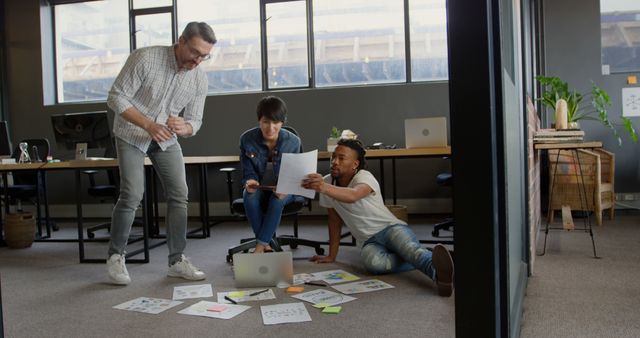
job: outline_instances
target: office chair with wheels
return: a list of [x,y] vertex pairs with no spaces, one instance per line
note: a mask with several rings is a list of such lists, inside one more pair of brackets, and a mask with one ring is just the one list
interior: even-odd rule
[[[435,224],[432,234],[435,237],[439,237],[440,230],[446,230],[448,231],[454,226],[454,222],[453,218],[448,218],[443,221]],[[451,173],[442,173],[437,175],[436,181],[439,186],[451,186],[453,178]]]
[[[117,169],[106,169],[107,179],[107,184],[97,184],[96,175],[100,172],[97,170],[86,170],[82,172],[87,175],[89,180],[89,186],[87,190],[88,194],[93,197],[99,199],[101,203],[110,202],[115,204],[119,196],[119,177]],[[95,232],[102,229],[110,231],[111,221],[99,224],[90,227],[86,229],[87,237],[91,239],[95,237]],[[112,142],[111,146],[105,149],[104,158],[117,158],[114,142]],[[133,226],[141,226],[141,222],[135,219]]]
[[[39,235],[42,235],[41,227],[43,219],[41,213],[41,200],[44,200],[45,214],[45,222],[48,235],[50,235],[52,229],[58,230],[57,226],[53,226],[49,219],[48,204],[46,200],[46,176],[39,171],[23,170],[21,171],[13,171],[12,174],[14,184],[7,187],[8,194],[11,201],[17,204],[17,210],[22,212],[22,203],[27,201],[36,206],[37,212],[37,223]],[[28,139],[22,140],[18,143],[27,143],[27,151],[32,162],[42,162],[46,160],[50,153],[50,148],[49,141],[45,138],[40,139]],[[20,158],[21,151],[18,145],[14,150],[12,157],[18,162]]]
[[[119,193],[117,173],[115,169],[107,169],[106,171],[108,180],[106,184],[97,184],[96,181],[97,170],[86,170],[82,172],[88,176],[90,185],[87,191],[90,196],[100,199],[101,203],[109,202],[114,203],[118,200]],[[88,238],[95,238],[95,232],[102,229],[106,229],[110,231],[110,221],[92,226],[86,229]],[[105,152],[105,157],[110,157],[115,158],[115,151],[108,149]]]
[[[293,235],[285,235],[277,236],[275,234],[269,245],[276,251],[282,251],[281,247],[287,245],[294,249],[300,245],[315,248],[316,255],[324,255],[324,250],[321,246],[323,242],[304,239],[298,237],[298,214],[305,208],[311,208],[310,200],[301,196],[295,196],[293,201],[284,206],[282,217],[293,217]],[[226,174],[229,198],[229,205],[231,213],[239,218],[246,218],[243,198],[233,199],[233,182],[232,174],[238,169],[234,168],[221,168],[220,171]],[[249,239],[242,239],[240,245],[229,248],[226,259],[228,263],[231,263],[233,254],[240,252],[246,252],[250,249],[255,247],[257,242],[254,237]],[[287,126],[283,126],[283,128],[297,135],[299,134],[291,127]],[[265,204],[262,211],[267,209]]]

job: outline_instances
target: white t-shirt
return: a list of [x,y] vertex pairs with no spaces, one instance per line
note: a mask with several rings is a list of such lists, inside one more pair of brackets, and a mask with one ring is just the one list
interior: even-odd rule
[[[373,191],[363,198],[353,203],[341,202],[330,197],[324,194],[320,194],[319,202],[322,207],[335,209],[357,241],[358,245],[362,246],[366,240],[385,228],[390,225],[399,224],[406,224],[406,222],[400,220],[393,215],[385,205],[381,196],[379,184],[373,175],[368,170],[359,170],[348,185],[348,187],[352,188],[359,184],[367,184]],[[325,182],[331,184],[332,180],[331,175],[327,175],[323,178]]]

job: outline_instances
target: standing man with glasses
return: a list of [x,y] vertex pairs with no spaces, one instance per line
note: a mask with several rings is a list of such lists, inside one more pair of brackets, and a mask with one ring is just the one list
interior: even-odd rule
[[149,156],[163,186],[167,201],[167,211],[166,220],[169,269],[168,276],[194,280],[203,280],[207,275],[190,263],[183,253],[186,243],[188,190],[186,182],[183,156],[177,137],[189,137],[195,135],[202,123],[203,110],[208,88],[207,76],[201,68],[197,68],[201,62],[210,58],[210,53],[217,40],[211,27],[203,22],[189,22],[176,45],[170,46],[155,46],[138,49],[131,53],[109,92],[107,104],[115,113],[113,130],[116,140],[120,174],[120,195],[112,213],[111,238],[109,245],[107,265],[109,278],[114,284],[125,285],[131,281],[125,265],[125,250],[135,213],[144,195],[144,158]]

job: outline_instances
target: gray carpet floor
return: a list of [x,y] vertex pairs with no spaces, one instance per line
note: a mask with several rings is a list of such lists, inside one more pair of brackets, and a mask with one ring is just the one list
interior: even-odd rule
[[[318,265],[306,260],[314,254],[312,249],[300,247],[294,251],[294,273],[313,272],[335,269],[347,270],[364,278],[378,278],[394,286],[393,289],[354,295],[358,300],[343,304],[342,313],[335,315],[325,314],[305,303],[312,322],[263,326],[259,305],[299,302],[280,289],[273,288],[277,298],[273,300],[249,303],[252,308],[229,321],[184,315],[176,313],[202,299],[187,299],[180,305],[155,315],[112,309],[113,306],[142,296],[168,299],[172,297],[174,286],[182,285],[212,283],[214,293],[235,290],[231,267],[225,262],[226,250],[240,239],[252,235],[248,224],[241,222],[227,222],[212,227],[212,237],[205,239],[189,239],[186,254],[209,276],[205,282],[193,282],[167,277],[167,252],[165,244],[151,251],[151,262],[147,264],[127,264],[133,282],[125,287],[109,285],[104,264],[78,264],[77,243],[35,243],[28,249],[0,248],[0,275],[6,337],[253,337],[320,337],[333,336],[356,337],[454,337],[454,297],[444,298],[437,296],[434,283],[420,272],[415,271],[375,277],[367,274],[360,264],[358,249],[351,247],[341,247],[337,263]],[[300,237],[321,240],[327,239],[326,226],[321,219],[304,219]],[[106,243],[88,243],[87,256],[101,258],[106,253]],[[431,227],[417,223],[414,228],[420,238],[428,238]],[[74,236],[74,228],[63,226],[55,237]],[[283,234],[291,233],[291,226],[284,224],[279,232]],[[132,244],[130,250],[141,245]],[[318,287],[307,286],[307,291]]]
[[[523,322],[521,330],[521,338],[553,337],[640,337],[640,214],[636,211],[618,212],[614,221],[605,219],[603,226],[594,226],[594,235],[597,252],[600,259],[593,259],[591,241],[588,233],[576,231],[569,232],[558,230],[549,233],[546,254],[536,257],[534,273],[529,279],[524,303]],[[541,233],[542,239],[538,244],[539,253],[542,249],[544,233]],[[581,226],[581,219],[575,219],[577,226]]]
[[[437,297],[432,281],[416,271],[376,277],[393,285],[394,289],[356,295],[358,300],[342,305],[344,310],[338,315],[326,315],[305,303],[313,322],[264,326],[258,306],[298,301],[275,287],[276,300],[249,303],[251,309],[230,321],[181,315],[176,313],[201,299],[185,300],[183,304],[156,315],[117,310],[113,306],[141,296],[171,299],[174,285],[202,284],[166,277],[166,249],[164,245],[151,251],[151,262],[147,264],[127,264],[133,280],[129,286],[121,287],[108,284],[104,264],[78,264],[77,244],[73,243],[35,243],[31,248],[15,250],[0,247],[0,275],[6,337],[246,337],[258,335],[264,337],[339,336],[366,337],[454,337],[454,298]],[[549,233],[546,256],[537,256],[534,274],[528,279],[520,337],[640,337],[640,213],[634,212],[618,212],[615,221],[606,221],[602,227],[594,227],[596,245],[600,259],[594,259],[588,234],[581,232],[553,231]],[[226,249],[252,233],[244,222],[227,222],[212,227],[212,236],[207,239],[189,239],[187,255],[209,275],[206,282],[213,285],[214,292],[234,290],[233,273],[225,261]],[[305,260],[314,254],[313,250],[301,247],[294,251],[294,273],[341,269],[350,271],[364,278],[375,278],[365,272],[359,262],[358,250],[350,247],[341,247],[338,263],[325,265],[316,265]],[[305,219],[301,237],[322,240],[326,238],[326,228],[321,219]],[[430,238],[429,219],[411,220],[419,238]],[[107,248],[105,244],[91,243],[86,250],[89,257],[102,257]],[[56,237],[74,236],[74,229],[63,227]],[[291,233],[290,225],[283,224],[280,233]]]

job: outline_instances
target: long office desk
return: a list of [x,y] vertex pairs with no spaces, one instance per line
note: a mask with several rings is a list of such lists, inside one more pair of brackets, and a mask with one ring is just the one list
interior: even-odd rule
[[[80,262],[85,263],[105,262],[105,259],[86,259],[84,253],[84,243],[91,240],[85,240],[83,230],[82,192],[81,175],[83,170],[116,169],[118,165],[118,159],[102,159],[98,160],[75,160],[51,163],[0,164],[0,170],[4,178],[3,182],[7,182],[7,172],[19,170],[33,170],[46,176],[46,172],[58,170],[74,170],[75,174],[78,239],[47,239],[48,241],[67,242],[78,242]],[[159,234],[159,226],[157,190],[155,186],[155,175],[153,175],[152,164],[149,158],[145,158],[145,194],[143,200],[143,234],[144,248],[128,253],[127,258],[144,252],[144,259],[127,261],[134,263],[138,262],[145,263],[149,261],[149,249],[163,243],[157,243],[150,247],[148,241],[149,237],[156,238],[161,238],[165,236]],[[239,161],[239,156],[192,156],[194,157],[184,157],[185,166],[197,166],[199,170],[200,198],[200,214],[203,224],[201,237],[209,237],[209,213],[207,173],[207,165],[214,164],[234,163]],[[9,213],[8,188],[4,183],[6,210]],[[48,205],[46,198],[46,184],[44,184],[45,192],[45,219],[49,220]],[[0,214],[0,243],[3,243],[3,224]]]
[[[392,163],[392,190],[393,204],[397,204],[397,192],[396,169],[396,159],[409,158],[424,158],[450,156],[451,154],[451,149],[450,145],[445,147],[415,148],[407,149],[403,148],[395,149],[367,149],[365,157],[367,159],[377,159],[380,163],[380,173],[381,193],[384,201],[385,197],[385,183],[384,160],[391,159]],[[319,160],[331,160],[332,152],[323,151],[318,154]]]

